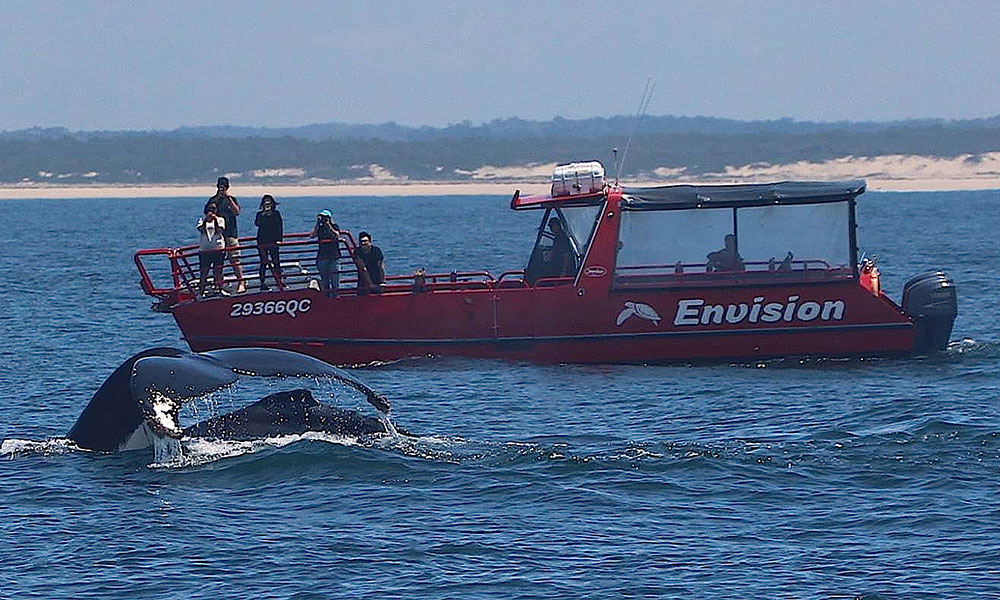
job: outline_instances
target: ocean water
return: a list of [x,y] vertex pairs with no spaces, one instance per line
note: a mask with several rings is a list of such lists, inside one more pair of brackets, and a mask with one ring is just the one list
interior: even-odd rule
[[[135,249],[193,242],[201,200],[39,200],[2,202],[6,225],[0,232],[0,440],[0,598],[971,598],[1000,598],[1000,278],[997,274],[1000,192],[868,193],[859,199],[860,247],[879,258],[885,288],[898,300],[904,280],[928,268],[944,267],[958,284],[961,307],[950,350],[941,356],[907,360],[797,361],[701,366],[543,366],[514,362],[426,358],[353,371],[391,399],[395,422],[420,436],[416,440],[372,440],[298,435],[246,443],[193,443],[185,450],[196,459],[183,464],[157,465],[146,452],[101,455],[75,450],[62,439],[101,382],[125,357],[150,346],[183,344],[170,316],[151,312],[130,256]],[[391,271],[520,268],[526,260],[540,213],[511,213],[501,197],[280,199],[287,231],[308,229],[317,210],[328,207],[342,227],[373,232]]]

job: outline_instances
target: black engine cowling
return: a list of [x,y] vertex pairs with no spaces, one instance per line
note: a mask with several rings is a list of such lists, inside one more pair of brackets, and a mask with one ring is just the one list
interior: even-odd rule
[[913,319],[916,329],[916,338],[914,344],[914,352],[922,354],[945,350],[950,338],[954,321],[957,315],[957,292],[955,284],[942,270],[926,272],[912,278],[905,284],[903,292],[903,311]]

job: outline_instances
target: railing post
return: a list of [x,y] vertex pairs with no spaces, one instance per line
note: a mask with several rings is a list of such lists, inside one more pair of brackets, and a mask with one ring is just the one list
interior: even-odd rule
[[181,286],[180,269],[177,261],[175,249],[170,249],[168,253],[168,258],[171,264],[171,271],[174,289],[179,290]]

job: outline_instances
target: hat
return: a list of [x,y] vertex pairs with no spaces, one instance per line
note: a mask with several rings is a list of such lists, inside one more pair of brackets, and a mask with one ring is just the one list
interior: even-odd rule
[[276,206],[279,204],[270,194],[266,194],[262,196],[260,203],[260,207],[262,208],[266,202],[269,202]]
[[332,215],[330,211],[328,210],[324,210],[319,212],[317,216],[321,216],[326,217],[332,219]]
[[228,188],[230,185],[229,179],[226,177],[219,177],[217,181],[217,187],[224,187]]

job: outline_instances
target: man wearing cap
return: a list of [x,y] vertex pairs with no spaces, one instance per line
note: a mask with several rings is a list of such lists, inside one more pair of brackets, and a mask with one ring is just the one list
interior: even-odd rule
[[241,208],[237,199],[228,193],[230,183],[227,177],[219,177],[217,181],[217,193],[207,201],[217,205],[218,215],[224,219],[225,223],[224,235],[226,240],[226,245],[230,248],[227,253],[238,282],[237,293],[244,293],[246,290],[240,258],[240,252],[238,248],[239,240],[237,217],[241,212]]

